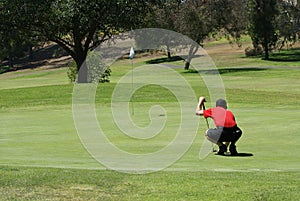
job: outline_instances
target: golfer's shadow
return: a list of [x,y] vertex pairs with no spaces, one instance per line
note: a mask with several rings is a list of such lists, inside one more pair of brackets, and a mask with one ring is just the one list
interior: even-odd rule
[[[224,154],[226,155],[221,155],[219,156],[233,157],[250,157],[254,155],[251,153],[239,153],[236,155],[231,155],[231,154],[227,152],[227,153]],[[217,155],[216,153],[215,155]]]

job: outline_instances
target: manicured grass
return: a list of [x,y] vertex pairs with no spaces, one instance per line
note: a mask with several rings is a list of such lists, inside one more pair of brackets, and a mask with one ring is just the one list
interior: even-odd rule
[[[205,120],[201,118],[196,138],[191,146],[181,159],[162,171],[149,174],[133,175],[108,170],[91,156],[81,143],[73,122],[72,105],[73,85],[68,82],[65,69],[59,69],[48,72],[40,70],[8,73],[0,75],[0,153],[0,188],[1,200],[298,200],[300,183],[299,178],[299,145],[300,141],[299,134],[300,96],[299,81],[300,71],[295,63],[289,64],[290,68],[274,68],[262,67],[270,64],[260,60],[245,58],[233,54],[226,57],[219,71],[224,84],[229,107],[235,114],[239,125],[244,133],[238,144],[238,152],[253,153],[253,157],[224,157],[211,154],[203,160],[199,160],[199,152],[203,141],[206,128]],[[165,88],[155,85],[144,86],[135,93],[134,100],[135,114],[131,117],[138,126],[145,126],[149,124],[148,110],[154,105],[162,105],[167,113],[166,127],[159,135],[147,140],[137,140],[123,135],[115,124],[111,111],[111,95],[119,79],[132,68],[129,60],[121,60],[113,64],[111,82],[99,85],[97,90],[95,107],[99,123],[109,139],[119,148],[136,154],[152,152],[166,146],[175,136],[180,120],[179,105],[174,95]],[[188,81],[198,96],[203,95],[208,97],[207,108],[210,102],[207,88],[196,72],[174,69]],[[136,58],[134,68],[153,58]],[[221,55],[212,46],[210,50],[214,59]],[[178,66],[181,61],[167,62]],[[200,118],[191,113],[191,118]],[[218,48],[226,46],[221,44],[217,44]],[[243,67],[244,62],[249,66]],[[211,73],[204,70],[202,73]]]
[[9,72],[4,74],[0,74],[0,89],[7,89],[29,87],[42,86],[57,85],[66,84],[70,84],[70,81],[68,80],[67,73],[67,68],[62,68],[58,69],[49,69],[45,70],[37,69],[30,69],[19,71]]

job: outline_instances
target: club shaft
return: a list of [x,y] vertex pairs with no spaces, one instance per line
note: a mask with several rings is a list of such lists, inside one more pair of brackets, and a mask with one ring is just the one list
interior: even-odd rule
[[[209,125],[208,120],[209,119],[205,118],[207,127],[209,130]],[[205,106],[203,101],[203,110],[205,110]]]

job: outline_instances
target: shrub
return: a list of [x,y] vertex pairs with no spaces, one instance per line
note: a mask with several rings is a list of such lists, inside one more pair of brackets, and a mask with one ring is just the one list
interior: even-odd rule
[[[96,66],[95,64],[91,65],[91,64],[88,66],[89,70],[88,78],[88,82],[93,83],[97,82],[99,83],[110,82],[110,80],[109,78],[111,74],[111,69],[103,64],[102,63],[98,63]],[[67,72],[67,75],[70,81],[70,82],[74,83],[76,81],[78,72],[77,68],[74,62],[72,62]]]
[[262,55],[263,53],[263,51],[261,47],[259,46],[258,46],[255,48],[247,47],[245,50],[245,54],[247,57],[254,56]]

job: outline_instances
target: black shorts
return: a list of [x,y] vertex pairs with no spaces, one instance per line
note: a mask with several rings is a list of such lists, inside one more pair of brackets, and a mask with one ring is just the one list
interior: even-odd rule
[[206,135],[209,140],[215,143],[220,142],[235,142],[240,138],[242,134],[242,130],[237,126],[231,128],[219,127],[211,129],[209,129],[206,131]]

